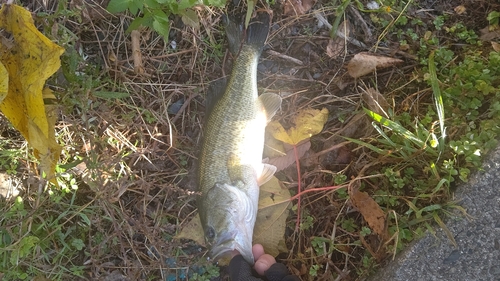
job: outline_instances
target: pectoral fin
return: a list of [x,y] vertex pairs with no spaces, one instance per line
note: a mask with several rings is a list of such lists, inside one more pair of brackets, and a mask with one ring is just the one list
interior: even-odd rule
[[264,184],[270,180],[273,176],[277,169],[277,167],[269,164],[262,164],[262,169],[260,175],[258,175],[258,185],[260,186]]
[[280,96],[276,94],[272,93],[265,93],[261,95],[260,94],[259,99],[263,106],[266,113],[266,115],[268,122],[269,122],[279,109],[281,105],[282,100]]

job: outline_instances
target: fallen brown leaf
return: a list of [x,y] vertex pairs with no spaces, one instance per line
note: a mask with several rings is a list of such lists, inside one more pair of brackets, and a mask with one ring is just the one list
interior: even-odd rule
[[382,116],[386,116],[388,119],[387,111],[388,113],[389,105],[384,96],[378,92],[379,91],[371,87],[363,91],[361,96],[367,107],[367,108],[376,113]]
[[389,236],[387,231],[386,224],[386,215],[377,203],[365,192],[359,192],[359,181],[355,180],[349,185],[349,194],[352,204],[362,215],[370,227],[375,233],[379,235],[382,241],[386,241]]
[[402,60],[388,57],[378,56],[369,53],[363,52],[364,53],[359,53],[355,55],[347,65],[348,72],[353,78],[357,78],[370,73],[377,69],[390,67],[403,62]]
[[345,38],[338,36],[337,35],[334,39],[330,39],[326,49],[326,54],[332,59],[334,59],[345,53],[346,39],[344,39],[350,36],[349,35],[350,25],[348,21],[343,21],[339,26],[339,31],[343,33]]
[[496,52],[500,52],[500,44],[496,42],[492,41],[491,43],[492,47]]
[[500,28],[492,28],[492,26],[486,26],[486,27],[480,30],[481,36],[480,35],[480,40],[485,41],[491,41],[497,38],[500,38]]
[[285,15],[287,16],[302,15],[308,12],[316,2],[316,0],[285,0],[283,10]]

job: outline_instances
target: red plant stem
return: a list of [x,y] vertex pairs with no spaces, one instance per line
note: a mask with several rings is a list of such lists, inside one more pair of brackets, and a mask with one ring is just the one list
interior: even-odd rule
[[313,188],[305,190],[297,194],[289,199],[289,201],[292,201],[298,198],[302,195],[306,193],[313,192],[323,191],[340,189],[341,188],[347,187],[347,185],[341,185],[337,186],[333,186],[317,188]]
[[295,230],[296,232],[299,228],[301,212],[301,197],[300,199],[301,191],[301,177],[300,166],[297,149],[296,145],[293,145],[295,159],[298,176],[298,191],[297,196],[296,194],[298,200],[297,205],[297,215],[296,226]]

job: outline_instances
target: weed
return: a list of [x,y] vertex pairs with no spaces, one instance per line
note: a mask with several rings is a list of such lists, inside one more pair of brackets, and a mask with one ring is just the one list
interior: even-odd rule
[[[130,24],[127,30],[129,32],[137,29],[141,26],[152,28],[165,39],[165,42],[168,42],[170,27],[170,15],[177,15],[181,16],[183,23],[196,28],[199,28],[199,18],[193,7],[199,4],[198,1],[188,0],[180,0],[182,1],[169,0],[165,1],[161,0],[151,0],[147,1],[133,0],[124,2],[120,0],[111,0],[109,3],[107,8],[110,13],[120,13],[128,10],[135,18]],[[224,7],[227,1],[223,0],[203,0],[203,4],[210,7]]]
[[314,264],[309,268],[309,275],[314,277],[318,276],[318,270],[319,270],[323,267],[322,265]]

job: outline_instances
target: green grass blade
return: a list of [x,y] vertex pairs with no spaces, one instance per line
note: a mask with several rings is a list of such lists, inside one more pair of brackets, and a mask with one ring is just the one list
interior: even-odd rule
[[456,248],[457,246],[457,244],[452,233],[451,232],[444,223],[436,212],[434,212],[433,215],[434,219],[437,223],[443,230],[450,241]]
[[429,80],[433,91],[433,95],[438,116],[440,128],[441,136],[439,139],[438,148],[440,152],[444,152],[444,142],[446,134],[444,124],[444,117],[445,119],[443,101],[440,88],[439,83],[437,76],[436,67],[434,60],[435,51],[432,51],[429,57],[429,61],[428,65],[430,77]]
[[409,131],[401,125],[382,116],[368,109],[364,108],[363,108],[366,113],[374,120],[379,123],[395,132],[401,135],[415,144],[421,148],[425,148],[425,141],[422,140],[416,137],[413,133]]
[[[392,141],[382,129],[373,122],[372,121],[372,125],[377,131],[385,140],[385,143],[383,140],[379,140],[379,142],[383,143],[392,147],[393,147],[394,150],[400,152],[404,159],[406,159],[408,158],[408,154],[404,152],[409,149],[410,153],[413,153],[415,150],[408,147],[409,146],[398,145]],[[402,147],[406,148],[403,151]]]
[[344,138],[352,142],[362,146],[366,147],[371,150],[382,155],[386,155],[390,154],[390,152],[386,150],[382,149],[370,144],[356,139],[345,137]]

